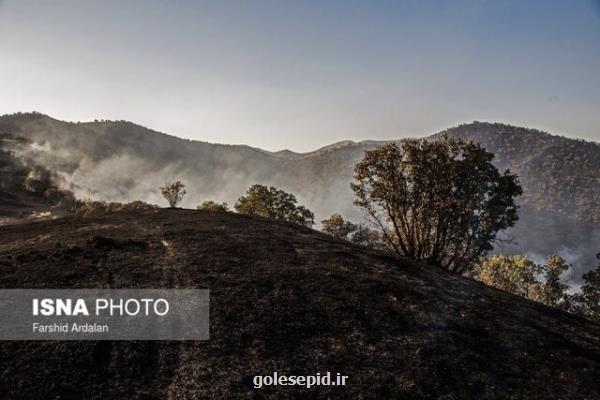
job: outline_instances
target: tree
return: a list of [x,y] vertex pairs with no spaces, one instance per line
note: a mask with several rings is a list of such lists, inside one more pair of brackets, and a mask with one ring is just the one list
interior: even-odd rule
[[[570,297],[571,306],[570,307],[570,311],[584,315],[593,320],[600,321],[600,263],[596,268],[583,275],[583,284],[580,292]],[[600,252],[597,257],[600,261]]]
[[517,209],[514,198],[523,193],[517,178],[508,171],[501,174],[492,163],[494,155],[473,142],[444,137],[439,140],[433,141],[410,139],[403,140],[398,144],[388,144],[365,153],[364,159],[356,165],[354,179],[351,185],[356,197],[355,204],[365,209],[369,218],[377,227],[389,245],[397,254],[454,271],[461,272],[469,268],[492,248],[499,232],[513,225],[518,220]]
[[475,279],[479,280],[488,285],[541,303],[553,307],[567,309],[570,303],[570,298],[567,292],[569,286],[561,281],[560,275],[570,268],[564,259],[556,255],[549,256],[545,264],[539,265],[522,255],[512,256],[496,255],[477,264],[473,271]]
[[214,212],[225,212],[229,211],[228,205],[226,202],[220,203],[218,203],[212,200],[207,200],[209,201],[205,201],[199,205],[197,207],[198,210],[202,210]]
[[558,307],[562,305],[566,298],[569,286],[561,281],[560,276],[563,272],[567,271],[570,267],[562,257],[556,255],[552,255],[547,258],[546,263],[541,267],[546,281],[541,285],[540,302],[553,307]]
[[81,201],[77,201],[76,215],[82,217],[86,217],[106,214],[125,211],[152,210],[159,207],[139,200],[137,200],[127,203],[112,202],[108,203],[104,201],[83,200]]
[[349,240],[354,243],[368,247],[382,250],[386,250],[385,242],[383,242],[380,234],[374,230],[370,229],[367,225],[360,223],[356,225],[356,229],[350,236]]
[[331,235],[337,238],[345,240],[349,240],[351,234],[355,232],[358,228],[358,226],[349,221],[344,220],[342,216],[338,213],[334,213],[327,218],[321,221],[322,231]]
[[347,240],[353,243],[368,247],[374,247],[381,248],[381,243],[380,238],[378,234],[363,224],[355,224],[349,221],[344,220],[340,214],[334,213],[327,218],[321,221],[322,227],[322,231],[340,239]]
[[484,260],[477,264],[473,271],[475,279],[479,280],[487,285],[527,298],[535,298],[540,292],[540,285],[536,278],[541,271],[541,267],[522,255],[507,256],[501,255],[495,255],[490,258]]
[[234,207],[237,213],[257,215],[276,220],[281,220],[288,221],[308,226],[314,225],[314,214],[303,206],[298,206],[297,201],[294,195],[273,187],[268,187],[261,185],[255,184],[248,189],[245,195],[239,198]]
[[169,204],[169,208],[174,208],[178,206],[182,201],[186,193],[185,185],[181,181],[177,181],[173,183],[168,183],[161,187],[160,189],[162,196],[166,199]]

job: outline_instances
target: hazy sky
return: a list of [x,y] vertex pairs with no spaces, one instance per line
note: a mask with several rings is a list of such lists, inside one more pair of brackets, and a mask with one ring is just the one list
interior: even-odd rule
[[498,121],[544,129],[569,136],[600,140],[600,2],[591,0],[569,1],[373,1],[187,1],[54,1],[0,0],[0,113],[36,110],[65,120],[125,119],[174,135],[211,142],[244,143],[272,150],[287,148],[303,152],[340,140],[384,139],[424,135],[465,121]]

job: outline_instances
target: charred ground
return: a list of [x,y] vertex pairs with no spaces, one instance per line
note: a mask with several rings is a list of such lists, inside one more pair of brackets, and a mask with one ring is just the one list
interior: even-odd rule
[[[600,325],[484,286],[473,281],[376,253],[303,227],[234,214],[184,210],[157,210],[114,214],[91,218],[67,218],[0,227],[0,288],[209,288],[211,292],[210,341],[196,342],[0,342],[0,398],[184,399],[195,398],[336,398],[547,399],[600,399]],[[317,387],[308,391],[289,387],[252,389],[251,378],[253,374],[312,374],[329,370],[349,375],[348,387]]]

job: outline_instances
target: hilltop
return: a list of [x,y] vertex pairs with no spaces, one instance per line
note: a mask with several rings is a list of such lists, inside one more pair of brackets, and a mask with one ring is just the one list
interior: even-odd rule
[[[120,213],[86,219],[69,217],[56,220],[0,227],[0,287],[10,288],[210,288],[210,341],[198,342],[0,342],[1,398],[80,398],[101,399],[144,398],[371,398],[518,399],[599,398],[598,375],[600,368],[600,325],[438,270],[389,257],[300,226],[229,213],[165,209],[145,212]],[[328,370],[350,375],[347,388],[322,387],[309,392],[279,387],[253,392],[250,376],[274,372],[308,374]]]
[[[57,175],[68,189],[73,190],[77,197],[123,202],[141,200],[156,204],[163,203],[158,187],[170,180],[181,179],[189,190],[183,206],[192,208],[204,200],[226,201],[231,205],[251,185],[257,183],[276,186],[296,195],[300,203],[314,211],[318,221],[336,211],[358,222],[364,217],[352,203],[353,195],[349,187],[355,163],[361,159],[365,151],[383,143],[374,141],[337,143],[309,153],[297,153],[287,150],[273,153],[247,146],[222,145],[181,139],[125,121],[100,121],[80,123],[63,122],[38,113],[29,113],[0,116],[0,133],[19,140],[2,142],[2,146],[17,153],[22,160],[43,165]],[[449,129],[429,138],[434,139],[440,134],[469,138],[480,143],[496,155],[495,164],[502,169],[509,168],[520,177],[525,193],[519,200],[521,207],[521,219],[510,233],[514,243],[502,246],[502,251],[510,253],[526,253],[539,259],[557,251],[575,265],[574,275],[568,278],[577,280],[582,271],[594,265],[600,236],[600,144],[565,138],[536,130],[501,124],[475,122]]]

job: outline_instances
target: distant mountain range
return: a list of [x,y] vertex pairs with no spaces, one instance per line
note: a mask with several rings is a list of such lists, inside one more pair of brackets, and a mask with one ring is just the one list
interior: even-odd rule
[[[365,151],[385,143],[375,141],[339,142],[308,153],[298,153],[288,150],[271,152],[246,146],[214,144],[177,138],[125,121],[100,121],[81,123],[64,122],[39,113],[20,113],[0,116],[0,134],[26,138],[28,142],[3,140],[2,144],[26,162],[45,166],[57,175],[65,188],[70,188],[78,197],[117,201],[142,200],[159,204],[164,203],[157,188],[168,180],[181,179],[189,190],[183,206],[192,207],[207,199],[232,203],[253,183],[273,185],[295,194],[300,201],[314,211],[319,219],[336,211],[354,220],[361,219],[361,213],[352,203],[353,197],[349,186],[355,165]],[[520,198],[521,220],[511,234],[516,243],[503,245],[500,250],[512,253],[527,253],[537,260],[551,253],[559,253],[577,265],[572,277],[576,282],[581,272],[595,265],[594,255],[600,250],[600,144],[557,136],[536,130],[502,124],[474,122],[445,130],[429,137],[433,140],[443,134],[470,139],[480,143],[496,155],[495,164],[502,169],[509,169],[518,175],[524,188],[524,195]]]

